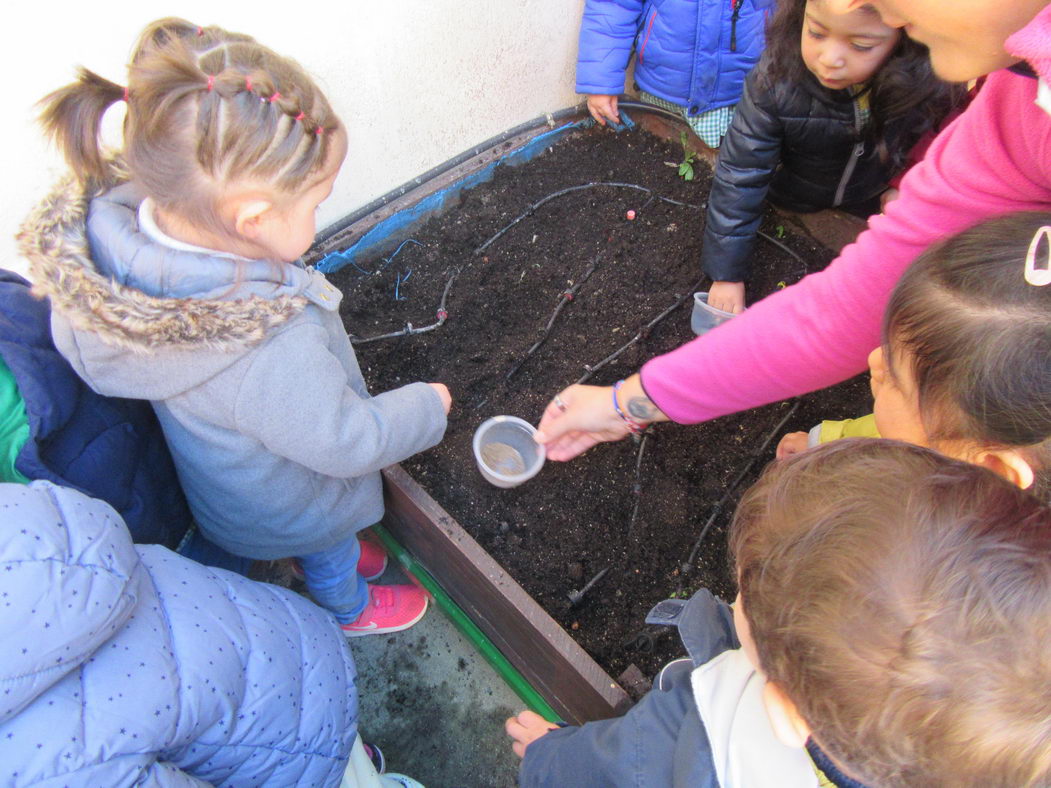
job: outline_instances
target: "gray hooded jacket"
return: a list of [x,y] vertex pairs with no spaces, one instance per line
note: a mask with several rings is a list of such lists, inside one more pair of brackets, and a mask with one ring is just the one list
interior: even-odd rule
[[319,273],[299,266],[228,258],[172,249],[153,241],[139,230],[136,211],[144,196],[122,179],[115,163],[113,181],[88,194],[73,180],[67,180],[32,213],[18,237],[29,262],[36,292],[51,299],[54,343],[87,383],[100,394],[151,401],[162,425],[195,519],[208,538],[235,554],[263,560],[302,555],[326,549],[379,520],[383,513],[380,469],[439,443],[447,423],[438,393],[422,382],[370,397],[338,311],[342,294]]

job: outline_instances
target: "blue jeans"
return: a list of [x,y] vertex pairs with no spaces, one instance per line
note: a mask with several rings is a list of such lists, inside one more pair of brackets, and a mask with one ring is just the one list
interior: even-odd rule
[[252,559],[233,555],[206,538],[194,524],[176,549],[177,553],[204,565],[229,570],[247,577],[252,563]]
[[364,609],[369,599],[367,583],[357,571],[357,565],[360,555],[360,545],[356,536],[352,536],[343,542],[325,550],[311,554],[298,556],[304,575],[307,589],[318,604],[332,612],[341,624],[351,624]]

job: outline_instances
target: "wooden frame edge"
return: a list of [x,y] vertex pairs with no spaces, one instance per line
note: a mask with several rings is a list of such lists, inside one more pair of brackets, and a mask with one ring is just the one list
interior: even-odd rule
[[575,724],[619,715],[632,703],[626,693],[438,503],[397,464],[383,471],[386,508],[384,523],[392,534],[423,565],[511,663],[566,721]]

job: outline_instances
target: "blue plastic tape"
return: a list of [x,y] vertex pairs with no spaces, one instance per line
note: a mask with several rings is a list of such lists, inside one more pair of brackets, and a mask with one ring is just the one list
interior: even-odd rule
[[567,124],[539,135],[520,147],[509,152],[480,170],[441,190],[429,195],[413,206],[400,211],[377,224],[346,250],[331,252],[316,263],[317,270],[327,274],[350,264],[356,265],[356,260],[373,252],[376,248],[386,244],[431,213],[442,210],[449,200],[458,196],[462,190],[474,187],[491,179],[497,165],[504,164],[512,166],[524,163],[539,154],[560,136],[574,129],[589,127],[595,123],[592,119]]

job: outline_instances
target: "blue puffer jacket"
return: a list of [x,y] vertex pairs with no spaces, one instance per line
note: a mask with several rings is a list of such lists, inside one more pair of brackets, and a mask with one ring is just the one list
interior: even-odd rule
[[28,282],[12,272],[0,270],[0,356],[11,370],[24,401],[31,435],[16,459],[15,466],[28,479],[40,479],[75,488],[109,503],[122,515],[136,542],[176,547],[193,522],[158,420],[147,402],[100,396],[85,385],[52,343],[49,305],[31,294]]
[[107,504],[40,480],[29,485],[0,484],[0,643],[0,785],[165,786],[217,785],[332,786],[339,784],[356,732],[357,700],[353,659],[332,617],[289,591],[195,564],[159,546],[134,547],[123,522]]
[[580,30],[576,91],[583,94],[617,95],[623,92],[626,67],[634,44],[636,56],[634,80],[642,90],[684,107],[691,116],[739,102],[746,75],[758,61],[764,45],[763,31],[767,12],[775,0],[587,0]]

